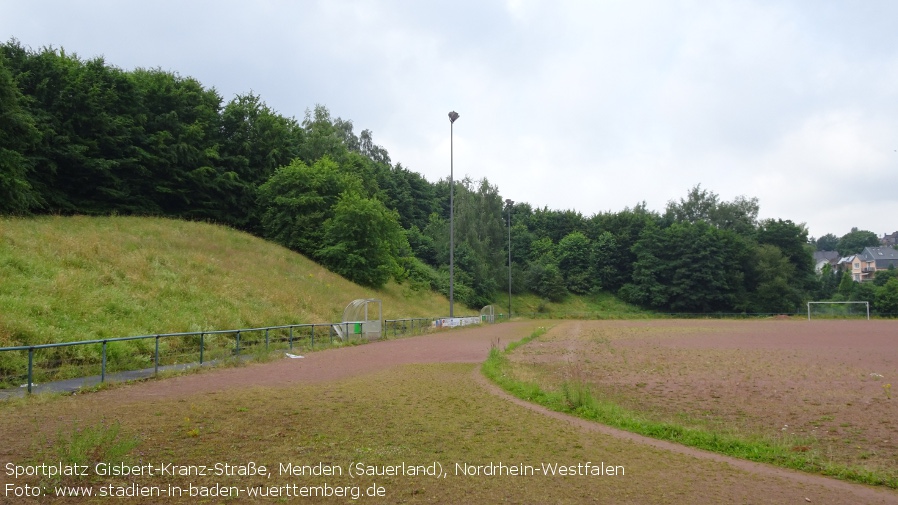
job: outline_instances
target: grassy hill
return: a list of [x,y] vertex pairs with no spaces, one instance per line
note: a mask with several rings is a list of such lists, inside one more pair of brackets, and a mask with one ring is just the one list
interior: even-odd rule
[[426,317],[441,315],[448,311],[448,300],[432,292],[413,292],[406,286],[392,284],[379,291],[357,286],[300,255],[256,237],[221,226],[159,218],[75,217],[0,219],[0,346],[21,345],[115,337],[153,333],[226,329],[270,325],[340,321],[344,307],[355,298],[381,298],[385,318]]

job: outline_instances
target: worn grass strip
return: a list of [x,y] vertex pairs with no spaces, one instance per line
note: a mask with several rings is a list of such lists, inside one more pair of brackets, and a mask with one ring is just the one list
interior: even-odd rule
[[574,415],[620,429],[662,440],[669,441],[725,455],[838,478],[855,482],[898,489],[898,478],[870,469],[831,462],[814,453],[793,450],[801,442],[796,440],[786,443],[758,436],[745,436],[708,430],[703,428],[687,427],[671,423],[654,421],[647,416],[624,408],[613,402],[597,398],[591,392],[587,384],[567,382],[557,391],[547,391],[539,384],[516,379],[507,357],[508,353],[545,333],[543,328],[517,342],[510,343],[504,351],[494,346],[482,367],[483,373],[502,388],[519,398],[537,403],[555,411]]

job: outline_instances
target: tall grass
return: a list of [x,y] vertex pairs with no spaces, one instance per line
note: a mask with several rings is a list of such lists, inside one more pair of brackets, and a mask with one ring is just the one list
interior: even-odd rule
[[59,431],[55,440],[50,443],[35,463],[57,462],[63,466],[90,468],[78,476],[55,475],[49,478],[50,483],[55,484],[61,481],[91,480],[97,478],[92,468],[99,463],[111,464],[131,462],[131,454],[141,441],[138,437],[124,434],[118,421],[111,422],[101,422],[94,425],[84,426],[73,425],[69,432]]
[[[150,334],[233,329],[274,325],[318,323],[340,321],[344,307],[356,298],[380,298],[385,318],[428,317],[444,313],[449,301],[437,294],[393,283],[380,290],[362,288],[329,271],[305,257],[251,235],[221,226],[159,218],[129,217],[49,217],[0,219],[0,347],[101,339]],[[48,349],[36,354],[36,369],[89,367],[88,375],[99,373],[101,345]],[[106,354],[111,370],[151,366],[154,343],[150,340],[109,343]],[[175,361],[194,355],[198,346],[187,337],[160,340],[161,353]],[[16,375],[15,381],[24,373],[27,353],[0,353],[0,383],[4,375]],[[210,350],[215,347],[214,339],[210,339]]]
[[382,298],[385,318],[432,316],[444,312],[448,303],[443,297],[429,292],[408,293],[409,287],[393,284],[381,290],[361,288],[300,255],[247,234],[217,225],[157,218],[77,217],[0,218],[0,335],[0,346],[37,344],[157,333],[239,328],[280,324],[338,321],[346,304],[356,298]]

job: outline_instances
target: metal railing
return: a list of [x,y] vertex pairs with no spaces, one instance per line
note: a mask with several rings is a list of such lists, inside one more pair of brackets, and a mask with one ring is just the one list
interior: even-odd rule
[[[128,341],[153,340],[152,359],[153,374],[158,374],[163,355],[160,350],[160,341],[165,342],[177,338],[194,338],[196,342],[186,344],[187,353],[179,356],[187,356],[189,362],[203,364],[209,361],[208,354],[212,351],[214,360],[223,357],[238,357],[251,350],[270,351],[272,344],[279,344],[289,350],[293,350],[295,346],[311,349],[325,345],[333,345],[336,338],[345,343],[353,343],[353,334],[358,342],[366,338],[355,330],[356,321],[335,323],[296,324],[225,330],[217,330],[165,333],[56,343],[0,347],[0,356],[6,352],[27,352],[27,370],[25,374],[27,392],[31,395],[35,374],[35,354],[43,350],[79,346],[100,345],[99,357],[88,361],[87,366],[100,366],[100,383],[105,382],[109,370],[108,355],[110,344]],[[435,318],[409,318],[403,319],[383,320],[381,337],[422,333],[431,327]],[[210,339],[217,336],[230,336],[225,345],[218,341],[210,348]],[[0,376],[0,387],[12,377],[22,377],[18,375]],[[61,364],[64,360],[58,357],[55,364]],[[0,373],[4,368],[0,360]]]
[[413,334],[422,332],[425,328],[431,328],[434,321],[439,318],[406,318],[404,319],[390,319],[384,320],[383,329],[383,334],[388,337],[391,327],[394,338],[400,334],[409,333]]

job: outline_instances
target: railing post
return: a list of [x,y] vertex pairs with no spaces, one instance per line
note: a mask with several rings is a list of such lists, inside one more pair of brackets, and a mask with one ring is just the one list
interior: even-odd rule
[[27,377],[27,390],[28,394],[32,394],[33,372],[33,358],[34,348],[29,346],[28,364]]
[[266,328],[265,333],[265,338],[266,352],[268,352],[269,348],[269,330],[270,329]]
[[105,378],[107,358],[106,347],[107,342],[104,340],[102,343],[102,352],[101,375],[101,383],[105,382]]
[[240,338],[241,332],[237,330],[236,335],[236,356],[240,357]]
[[293,333],[294,327],[291,325],[289,329],[289,349],[292,350],[293,348]]
[[315,326],[316,325],[312,324],[311,329],[311,336],[310,340],[311,346],[314,350],[315,338]]
[[200,349],[200,355],[199,360],[201,366],[203,364],[204,352],[204,332],[201,332]]
[[154,374],[158,376],[159,360],[159,342],[160,336],[156,334],[155,338],[155,342],[154,365]]

